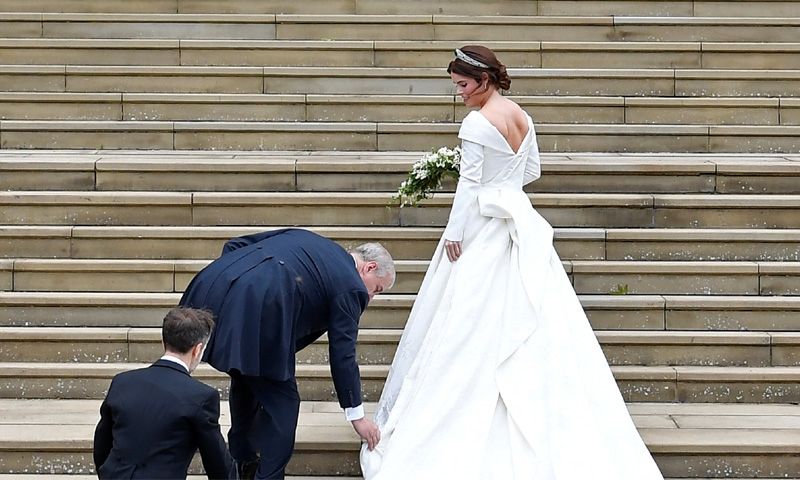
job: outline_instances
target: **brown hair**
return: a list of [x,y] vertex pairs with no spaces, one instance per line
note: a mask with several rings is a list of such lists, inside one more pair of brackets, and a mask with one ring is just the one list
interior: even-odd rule
[[183,354],[188,352],[199,343],[207,343],[214,325],[213,313],[207,310],[196,309],[184,307],[175,307],[166,314],[162,326],[162,338],[166,350]]
[[479,45],[467,45],[460,48],[461,52],[472,59],[488,66],[488,68],[484,68],[472,65],[457,57],[451,61],[447,69],[448,74],[453,73],[472,78],[479,82],[482,82],[482,73],[486,73],[489,79],[489,83],[499,89],[506,90],[510,88],[511,81],[505,67],[497,58],[494,52],[489,48]]

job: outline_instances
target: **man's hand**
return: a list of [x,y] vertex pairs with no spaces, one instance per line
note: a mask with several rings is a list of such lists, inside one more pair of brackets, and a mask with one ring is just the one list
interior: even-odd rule
[[362,419],[352,421],[352,424],[355,430],[362,439],[366,440],[369,449],[371,452],[380,441],[380,431],[377,425],[373,422],[365,418],[360,418]]

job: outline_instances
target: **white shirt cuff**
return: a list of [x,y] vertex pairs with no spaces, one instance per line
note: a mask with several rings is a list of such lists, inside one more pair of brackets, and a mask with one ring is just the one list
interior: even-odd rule
[[346,419],[349,421],[353,421],[361,419],[365,417],[364,409],[363,404],[356,407],[349,407],[344,409],[345,411]]

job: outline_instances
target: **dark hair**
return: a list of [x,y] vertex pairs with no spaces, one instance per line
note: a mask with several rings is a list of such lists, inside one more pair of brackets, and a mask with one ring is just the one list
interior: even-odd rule
[[207,343],[214,325],[213,315],[210,311],[183,307],[175,307],[166,314],[162,326],[162,338],[166,350],[183,354],[188,353],[197,343]]
[[489,48],[479,45],[467,45],[460,48],[461,52],[470,58],[478,62],[485,64],[489,68],[484,68],[472,65],[461,59],[457,58],[451,61],[447,69],[447,74],[454,73],[472,78],[479,82],[482,82],[482,73],[486,73],[489,79],[489,83],[499,89],[506,90],[510,89],[511,81],[505,67],[497,58],[494,52]]

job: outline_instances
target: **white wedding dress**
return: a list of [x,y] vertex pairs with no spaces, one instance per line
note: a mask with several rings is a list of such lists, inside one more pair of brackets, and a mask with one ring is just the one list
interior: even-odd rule
[[[662,480],[662,476],[635,428],[611,372],[553,245],[553,229],[533,208],[521,186],[539,177],[539,156],[532,120],[528,117],[529,132],[516,154],[498,130],[479,112],[473,111],[464,120],[459,134],[463,148],[461,174],[448,225],[432,259],[402,337],[374,418],[383,435],[374,452],[362,447],[361,464],[365,480],[496,480],[530,479],[541,480]],[[457,240],[463,238],[463,255],[453,264],[444,253],[444,239]]]

